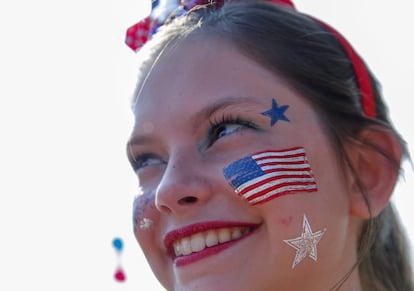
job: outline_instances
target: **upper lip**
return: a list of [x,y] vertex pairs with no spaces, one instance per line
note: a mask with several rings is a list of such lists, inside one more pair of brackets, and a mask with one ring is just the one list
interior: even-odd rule
[[210,221],[208,222],[204,222],[196,223],[180,228],[171,231],[166,234],[164,238],[164,245],[168,253],[173,257],[174,257],[173,245],[175,241],[177,241],[185,237],[188,237],[197,233],[206,231],[214,229],[226,228],[239,227],[244,227],[255,228],[260,224],[256,223],[243,222],[225,221]]

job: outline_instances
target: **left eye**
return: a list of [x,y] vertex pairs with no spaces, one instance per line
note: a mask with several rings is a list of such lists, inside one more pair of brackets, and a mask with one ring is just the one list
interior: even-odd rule
[[212,122],[211,127],[208,134],[208,147],[212,146],[215,142],[222,138],[247,129],[255,129],[256,127],[255,125],[248,121],[237,119],[232,119],[224,119],[218,122]]
[[213,138],[218,139],[236,132],[240,131],[244,126],[240,124],[232,123],[228,124],[223,124],[219,125],[214,129],[213,134]]

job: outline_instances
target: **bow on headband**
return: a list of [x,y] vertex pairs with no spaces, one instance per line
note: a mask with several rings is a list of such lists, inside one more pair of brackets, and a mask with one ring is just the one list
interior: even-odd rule
[[[137,51],[146,43],[157,30],[161,26],[171,17],[175,16],[179,16],[197,5],[212,4],[219,6],[223,5],[225,0],[152,0],[152,7],[150,15],[144,19],[127,29],[125,42],[132,50]],[[293,3],[289,0],[271,0],[267,1],[283,5],[294,7]]]
[[[136,24],[127,29],[125,42],[135,52],[146,43],[157,30],[161,26],[171,17],[183,15],[184,13],[197,5],[212,4],[216,6],[221,6],[226,0],[152,0],[152,9],[150,15]],[[342,35],[329,25],[315,18],[310,17],[319,23],[334,35],[341,45],[351,61],[360,91],[361,104],[366,117],[372,118],[376,118],[376,109],[373,89],[368,71],[362,60],[349,43]],[[285,5],[295,9],[294,4],[289,0],[268,0],[266,1],[281,5]]]

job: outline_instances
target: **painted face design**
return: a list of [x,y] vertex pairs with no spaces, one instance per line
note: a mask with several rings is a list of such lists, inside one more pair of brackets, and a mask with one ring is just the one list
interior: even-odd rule
[[151,208],[154,208],[154,204],[150,202],[154,202],[154,193],[152,192],[148,192],[150,193],[146,193],[140,194],[135,198],[133,208],[134,226],[135,230],[138,226],[141,230],[147,230],[151,229],[152,225],[153,225],[154,221],[148,217],[143,216],[150,212]]
[[150,219],[145,217],[141,219],[139,223],[139,227],[143,230],[149,230],[153,224],[154,222]]
[[296,254],[292,264],[292,269],[304,259],[308,257],[317,262],[317,246],[320,241],[325,233],[326,232],[326,228],[313,233],[307,218],[304,214],[303,223],[303,227],[301,235],[299,237],[292,239],[284,240],[284,242],[296,250]]
[[250,204],[255,205],[263,203],[284,195],[305,192],[313,192],[317,191],[317,186],[309,164],[307,160],[304,148],[300,147],[281,150],[270,150],[259,152],[250,156],[247,156],[232,163],[223,169],[223,173],[234,189],[237,195],[247,200]]
[[282,121],[289,122],[290,120],[285,116],[285,112],[288,108],[290,106],[286,105],[283,105],[279,107],[275,99],[273,97],[272,101],[272,105],[271,109],[263,112],[260,114],[270,117],[271,120],[270,125],[272,126],[277,123],[276,122],[280,120]]

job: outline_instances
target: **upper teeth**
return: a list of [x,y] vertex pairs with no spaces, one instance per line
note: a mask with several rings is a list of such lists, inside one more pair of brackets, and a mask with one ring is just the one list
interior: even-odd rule
[[197,233],[189,237],[186,237],[174,242],[173,246],[174,250],[175,256],[188,255],[194,252],[199,252],[203,250],[207,247],[218,245],[219,243],[223,243],[240,238],[242,236],[247,234],[251,230],[246,227],[235,227],[233,228],[222,228],[218,229],[210,230],[203,232]]

